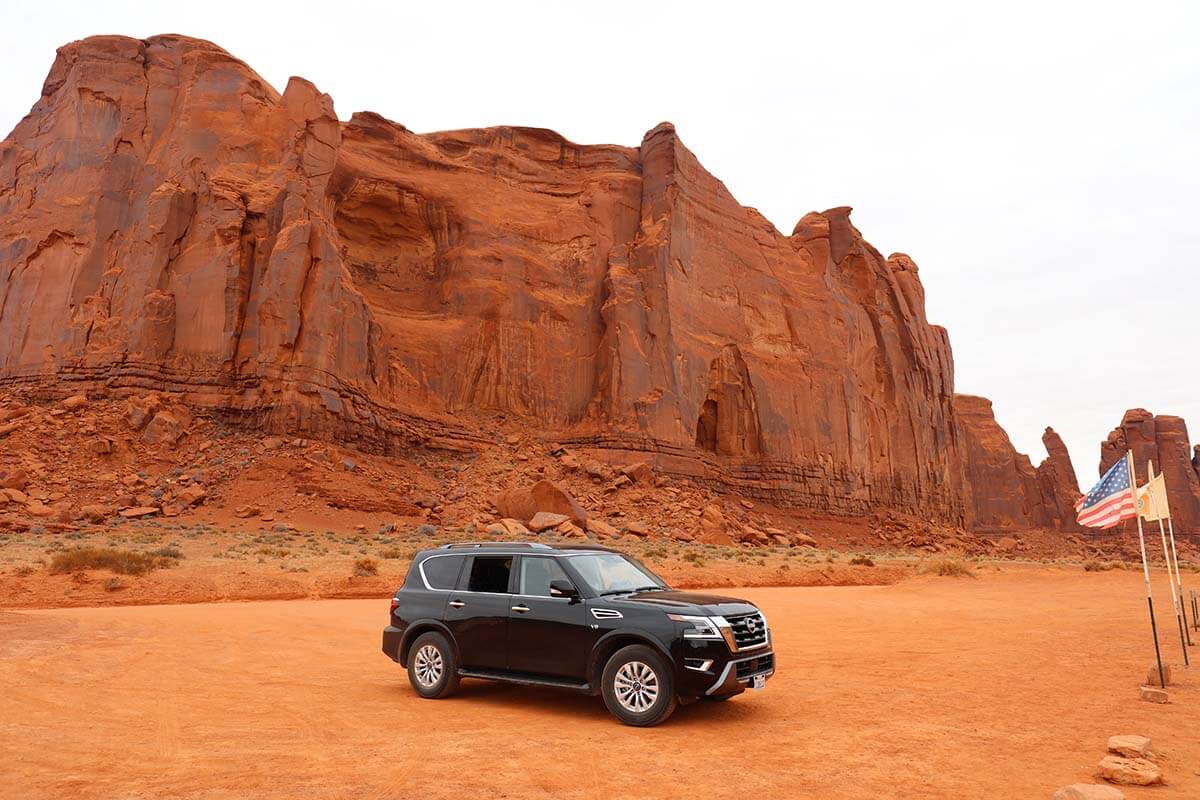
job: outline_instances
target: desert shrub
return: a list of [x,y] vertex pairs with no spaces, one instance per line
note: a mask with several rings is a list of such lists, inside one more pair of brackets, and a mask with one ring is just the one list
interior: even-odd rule
[[1112,561],[1102,561],[1095,559],[1090,559],[1083,563],[1083,569],[1088,572],[1092,572],[1107,571],[1119,568],[1119,564]]
[[356,559],[353,568],[353,575],[357,577],[363,577],[378,575],[378,564],[374,559],[367,557]]
[[12,574],[18,577],[27,577],[33,574],[35,570],[31,565],[22,565],[13,569]]
[[184,558],[184,554],[179,548],[172,546],[163,546],[149,551],[149,555],[176,560]]
[[108,592],[113,592],[124,588],[125,584],[119,577],[114,576],[105,580],[102,585],[104,590]]
[[849,561],[850,565],[871,567],[875,566],[875,563],[869,556],[859,554],[852,557]]
[[404,556],[404,552],[398,548],[393,547],[381,550],[378,554],[382,559],[399,559]]
[[941,558],[926,562],[920,569],[921,573],[947,577],[976,577],[973,569],[965,562],[959,559],[949,558]]
[[106,569],[117,574],[141,575],[154,569],[171,566],[176,562],[173,558],[128,550],[120,550],[112,548],[84,547],[65,551],[54,555],[50,564],[50,573],[55,574],[66,573],[89,569]]

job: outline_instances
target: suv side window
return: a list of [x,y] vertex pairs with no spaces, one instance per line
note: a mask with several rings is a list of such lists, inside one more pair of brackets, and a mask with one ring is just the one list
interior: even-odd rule
[[519,563],[519,572],[518,593],[523,595],[543,597],[551,597],[549,589],[552,580],[564,580],[571,582],[569,578],[556,559],[548,557],[522,556]]
[[420,567],[429,588],[437,590],[452,590],[456,584],[461,567],[466,556],[460,555],[451,556],[436,556],[428,557],[421,563]]
[[504,594],[509,593],[509,583],[513,556],[487,556],[475,555],[472,561],[466,587],[467,591],[476,592]]

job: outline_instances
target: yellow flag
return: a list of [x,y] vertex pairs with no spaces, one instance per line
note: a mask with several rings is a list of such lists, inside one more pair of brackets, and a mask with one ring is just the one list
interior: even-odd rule
[[1145,485],[1137,489],[1137,512],[1144,519],[1153,521],[1168,518],[1170,515],[1164,478],[1160,473],[1152,479]]

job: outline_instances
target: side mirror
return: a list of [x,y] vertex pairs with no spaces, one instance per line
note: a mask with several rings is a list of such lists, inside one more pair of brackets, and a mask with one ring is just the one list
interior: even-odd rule
[[577,590],[569,581],[561,579],[551,580],[549,588],[550,597],[566,598],[570,600],[575,600],[579,599],[579,594]]

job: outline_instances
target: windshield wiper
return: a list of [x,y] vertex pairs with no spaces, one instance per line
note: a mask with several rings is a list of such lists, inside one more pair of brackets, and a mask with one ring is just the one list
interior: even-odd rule
[[634,588],[606,590],[598,593],[598,596],[605,596],[634,593],[646,591],[668,591],[664,587],[653,585]]

